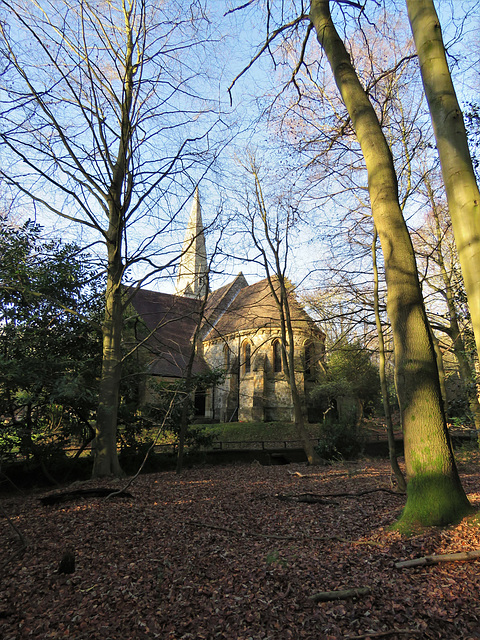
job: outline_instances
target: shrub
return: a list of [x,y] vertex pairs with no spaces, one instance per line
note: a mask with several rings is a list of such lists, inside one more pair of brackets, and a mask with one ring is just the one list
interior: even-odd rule
[[355,459],[363,451],[365,438],[362,428],[353,423],[340,423],[324,423],[322,426],[318,444],[316,449],[319,456],[327,460]]

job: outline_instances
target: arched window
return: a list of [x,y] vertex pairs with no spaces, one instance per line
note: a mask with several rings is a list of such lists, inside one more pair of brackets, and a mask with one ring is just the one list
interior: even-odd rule
[[227,373],[229,372],[230,366],[230,350],[228,345],[226,344],[224,347],[223,351],[224,359],[224,368]]
[[304,346],[304,375],[314,375],[314,364],[315,352],[313,342],[307,341]]
[[248,375],[251,371],[251,345],[248,341],[246,342],[245,342],[243,347],[244,365],[244,373]]
[[275,340],[273,343],[273,369],[275,373],[281,372],[283,370],[282,361],[282,348],[280,340]]

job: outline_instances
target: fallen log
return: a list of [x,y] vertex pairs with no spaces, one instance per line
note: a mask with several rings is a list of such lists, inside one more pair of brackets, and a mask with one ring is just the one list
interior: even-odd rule
[[323,602],[336,600],[340,600],[367,595],[371,593],[371,587],[365,587],[363,588],[356,588],[345,590],[340,590],[321,592],[309,596],[309,600],[311,600],[314,602]]
[[409,560],[401,561],[395,563],[395,568],[409,568],[419,566],[426,566],[442,562],[463,561],[468,561],[480,558],[480,550],[472,550],[474,551],[435,555],[431,555]]

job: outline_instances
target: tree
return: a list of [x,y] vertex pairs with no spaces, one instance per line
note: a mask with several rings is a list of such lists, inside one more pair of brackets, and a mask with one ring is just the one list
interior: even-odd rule
[[278,343],[281,349],[282,369],[286,375],[294,409],[294,424],[310,465],[321,462],[305,427],[301,397],[296,377],[298,357],[295,348],[294,325],[294,310],[299,304],[294,298],[293,288],[287,276],[289,249],[289,236],[294,225],[295,207],[280,202],[279,212],[286,210],[286,215],[283,220],[281,214],[270,216],[263,190],[259,164],[253,155],[249,155],[245,169],[252,176],[255,192],[254,203],[252,207],[247,206],[249,232],[258,253],[258,261],[264,268],[270,289],[280,316],[281,339]]
[[480,353],[480,195],[470,154],[465,126],[450,74],[439,20],[432,0],[406,0],[408,14],[417,52],[425,93],[428,103],[438,149],[449,210],[463,275],[478,353]]
[[4,456],[18,451],[27,458],[33,456],[41,465],[46,475],[51,478],[45,462],[45,457],[67,445],[71,437],[84,440],[84,444],[93,439],[93,431],[89,420],[97,402],[98,390],[97,384],[101,361],[101,297],[92,266],[76,245],[42,239],[40,226],[28,222],[17,229],[2,218],[0,226],[0,412],[4,421],[0,437],[0,450]]
[[314,393],[317,397],[321,397],[328,402],[339,399],[342,395],[351,398],[355,401],[356,409],[356,423],[360,425],[366,410],[373,410],[378,402],[380,388],[378,370],[376,366],[372,363],[370,353],[357,342],[348,342],[344,340],[330,355],[326,368],[326,373],[315,386]]
[[372,244],[372,253],[374,284],[374,304],[375,320],[377,329],[379,366],[378,367],[381,392],[385,419],[390,463],[396,479],[398,490],[402,492],[406,492],[406,481],[398,463],[395,440],[391,406],[389,396],[387,378],[386,355],[384,330],[380,310],[379,287],[379,279],[377,261],[377,233],[374,227],[374,234]]
[[414,246],[420,263],[425,271],[422,281],[424,294],[429,300],[429,320],[433,330],[448,337],[442,344],[443,350],[452,350],[458,364],[458,371],[462,380],[468,400],[469,408],[476,427],[480,430],[480,407],[478,399],[475,370],[475,358],[476,352],[466,297],[450,220],[447,208],[437,201],[431,180],[426,177],[425,184],[431,206],[422,225],[416,230],[413,236]]
[[[121,474],[116,445],[117,415],[121,374],[122,316],[127,301],[123,299],[122,281],[132,276],[142,261],[158,272],[166,269],[179,256],[168,243],[168,232],[183,201],[193,192],[194,185],[214,160],[215,146],[210,134],[218,122],[218,106],[201,96],[201,86],[208,68],[209,23],[202,2],[155,3],[148,0],[117,0],[110,2],[47,0],[0,2],[5,14],[0,24],[0,48],[5,70],[2,79],[2,110],[0,136],[3,153],[0,174],[8,184],[31,199],[41,209],[82,225],[94,242],[104,243],[106,254],[106,285],[103,325],[102,367],[97,411],[93,476]],[[190,54],[187,62],[183,54],[187,47]],[[157,257],[161,240],[162,249],[160,262]]]
[[397,179],[390,150],[372,105],[360,82],[343,43],[336,30],[330,13],[329,0],[312,0],[310,7],[310,18],[319,42],[327,57],[336,83],[349,114],[365,159],[369,180],[368,184],[372,213],[383,251],[388,294],[388,313],[391,320],[395,352],[395,377],[404,433],[405,455],[408,481],[406,506],[399,522],[403,524],[439,525],[455,521],[469,511],[470,506],[459,479],[447,430],[440,389],[435,353],[423,303],[413,248],[399,203]]

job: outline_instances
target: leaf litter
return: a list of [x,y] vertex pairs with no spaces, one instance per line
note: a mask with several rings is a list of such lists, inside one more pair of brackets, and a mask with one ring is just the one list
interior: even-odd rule
[[[170,472],[140,476],[129,489],[133,497],[104,498],[77,495],[72,500],[49,506],[39,501],[46,494],[10,495],[1,498],[3,514],[0,526],[0,635],[4,640],[72,638],[76,640],[211,639],[255,640],[389,638],[480,640],[480,566],[478,561],[449,563],[398,570],[394,562],[435,554],[480,550],[480,529],[475,516],[447,529],[430,529],[407,537],[390,529],[404,505],[405,497],[382,489],[390,489],[390,470],[387,462],[364,460],[359,464],[345,463],[307,473],[304,465],[277,466],[239,465],[190,469],[180,476]],[[462,481],[472,503],[480,507],[480,470],[467,466],[462,469]],[[58,573],[59,563],[68,550],[75,554],[75,573]],[[346,590],[357,594],[343,599],[317,601],[313,596],[322,592],[342,592]],[[121,489],[121,480],[83,482],[83,487]],[[313,503],[277,499],[281,496],[339,496]],[[26,543],[19,554],[19,531]]]

